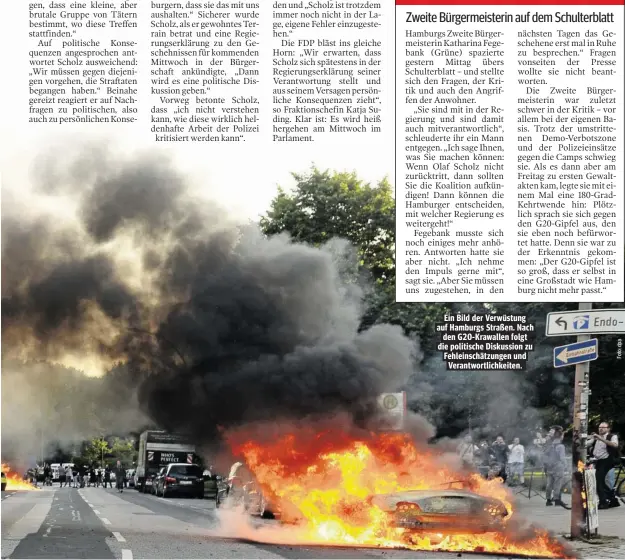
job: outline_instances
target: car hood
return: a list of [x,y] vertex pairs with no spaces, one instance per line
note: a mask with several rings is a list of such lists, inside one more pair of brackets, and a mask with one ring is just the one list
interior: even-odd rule
[[483,502],[487,502],[498,501],[474,493],[469,491],[459,490],[413,490],[373,496],[371,503],[376,506],[385,511],[395,511],[397,504],[401,502],[407,502],[418,503],[419,501],[439,498],[443,499],[447,498],[466,499]]

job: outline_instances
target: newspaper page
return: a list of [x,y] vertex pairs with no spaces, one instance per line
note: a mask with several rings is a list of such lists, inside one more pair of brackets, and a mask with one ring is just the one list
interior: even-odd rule
[[[582,558],[588,552],[577,538],[591,531],[625,540],[616,512],[625,486],[615,467],[625,434],[623,340],[625,333],[624,0],[577,1],[331,0],[40,0],[3,6],[2,199],[2,557],[114,558],[277,558],[409,555],[474,552],[502,556]],[[156,463],[145,450],[153,438],[174,440],[195,451],[178,463],[176,449],[159,444]],[[588,470],[596,482],[588,497],[581,489]],[[558,537],[570,525],[571,540]]]

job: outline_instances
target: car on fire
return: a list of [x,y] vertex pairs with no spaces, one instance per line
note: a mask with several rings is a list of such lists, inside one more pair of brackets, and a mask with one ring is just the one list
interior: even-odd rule
[[464,489],[433,489],[429,490],[410,490],[374,496],[370,498],[371,504],[390,514],[390,526],[406,529],[410,533],[418,532],[473,533],[483,533],[500,530],[503,526],[510,513],[504,503],[497,499],[483,496]]
[[229,475],[223,488],[217,493],[216,500],[216,507],[233,508],[241,506],[250,515],[265,518],[272,518],[280,516],[280,509],[266,497],[262,491],[259,484],[245,464],[241,462],[237,462],[231,466]]

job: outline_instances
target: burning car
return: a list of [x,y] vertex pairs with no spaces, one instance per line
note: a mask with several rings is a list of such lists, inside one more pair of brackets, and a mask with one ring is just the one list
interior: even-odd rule
[[27,477],[25,474],[23,477],[16,472],[12,470],[8,464],[2,462],[2,491],[6,490],[8,486],[9,490],[40,490],[36,485],[30,482],[31,476]]
[[465,490],[447,490],[433,489],[431,490],[411,490],[373,496],[369,502],[389,515],[389,523],[392,527],[406,529],[411,532],[480,533],[502,530],[509,513],[503,502]]
[[[294,429],[291,425],[269,438],[255,427],[253,434],[243,428],[227,434],[233,455],[242,457],[264,494],[280,504],[280,522],[292,524],[298,542],[328,546],[367,546],[419,550],[518,554],[533,557],[568,557],[564,546],[545,531],[536,528],[517,534],[510,492],[497,480],[486,480],[476,473],[458,471],[442,452],[414,440],[410,434],[394,433],[359,432],[357,437],[332,425],[321,431],[318,426],[301,425]],[[250,503],[252,494],[240,498]]]
[[279,515],[278,508],[269,501],[262,492],[258,483],[246,465],[241,462],[237,462],[232,465],[224,490],[218,493],[216,499],[216,507],[224,506],[228,508],[243,507],[244,510],[251,515],[266,518],[272,518]]

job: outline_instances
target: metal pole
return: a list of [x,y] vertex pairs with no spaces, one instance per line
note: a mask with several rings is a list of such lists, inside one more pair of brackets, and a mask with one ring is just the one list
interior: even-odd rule
[[[583,469],[586,463],[586,445],[588,425],[588,412],[587,408],[589,383],[589,362],[577,364],[575,371],[573,435],[572,460],[572,487],[571,522],[571,538],[579,538],[586,530],[586,513],[582,496],[583,482]],[[579,311],[592,310],[592,303],[579,303]],[[576,342],[582,342],[590,339],[590,335],[579,335]],[[580,464],[584,466],[580,469]]]

